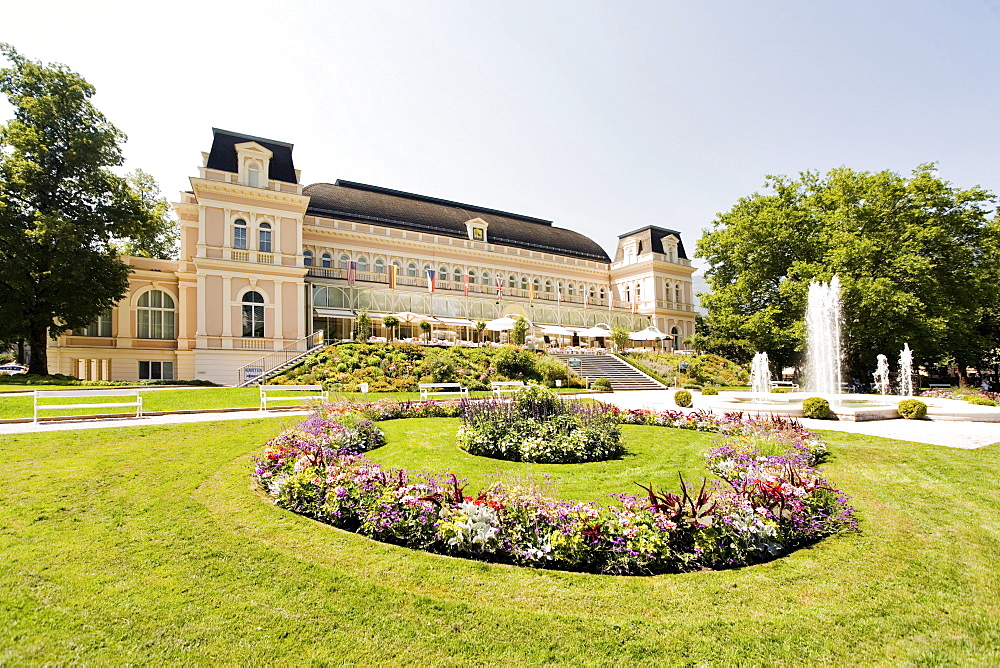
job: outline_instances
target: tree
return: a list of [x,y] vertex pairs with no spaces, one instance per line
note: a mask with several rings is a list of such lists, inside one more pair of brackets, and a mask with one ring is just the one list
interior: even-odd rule
[[483,320],[476,320],[474,326],[478,336],[478,343],[482,343],[483,339],[483,332],[485,331],[487,323]]
[[144,210],[148,212],[149,218],[140,233],[133,237],[115,240],[115,247],[121,254],[159,259],[175,259],[178,253],[179,227],[172,214],[172,209],[166,199],[161,196],[158,185],[152,176],[139,168],[126,175],[129,185],[142,201]]
[[840,277],[841,283],[845,358],[853,373],[865,378],[881,352],[895,353],[908,341],[923,364],[950,356],[963,363],[972,363],[998,344],[982,334],[981,320],[998,302],[997,222],[989,218],[995,196],[980,187],[961,190],[938,178],[934,164],[918,165],[909,178],[887,171],[873,173],[837,168],[822,176],[813,172],[801,173],[798,179],[770,175],[764,184],[771,192],[741,198],[731,210],[718,216],[698,244],[698,254],[711,264],[705,274],[712,291],[699,297],[708,314],[708,343],[728,345],[730,354],[744,362],[753,351],[766,351],[780,366],[798,363],[805,345],[803,320],[809,281]]
[[431,325],[428,321],[422,320],[418,325],[426,339],[429,342],[430,339]]
[[382,320],[383,326],[389,329],[390,334],[389,339],[390,341],[394,340],[395,333],[395,329],[399,324],[399,318],[393,315],[386,315]]
[[361,342],[367,342],[372,333],[372,322],[367,310],[368,309],[361,309],[357,314],[355,320],[355,340]]
[[626,349],[630,341],[630,332],[626,328],[619,326],[614,326],[611,330],[611,337],[618,351]]
[[519,316],[515,322],[511,332],[511,341],[516,345],[524,345],[528,330],[528,322],[523,316]]
[[148,236],[153,215],[143,197],[132,189],[127,179],[109,170],[123,163],[120,147],[126,137],[89,102],[96,90],[79,75],[61,64],[46,65],[24,58],[12,46],[0,43],[0,51],[12,65],[0,71],[0,89],[12,105],[15,117],[0,128],[0,314],[0,340],[13,341],[24,336],[31,344],[30,373],[47,374],[47,339],[69,329],[83,328],[127,294],[129,267],[118,258],[113,240]]

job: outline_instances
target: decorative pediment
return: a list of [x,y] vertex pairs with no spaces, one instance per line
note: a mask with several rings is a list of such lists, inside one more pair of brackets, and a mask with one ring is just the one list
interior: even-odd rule
[[479,242],[487,242],[488,237],[487,236],[488,222],[478,217],[466,221],[466,225],[469,239]]
[[269,159],[273,157],[273,152],[256,142],[252,141],[235,144],[234,147],[241,157],[244,153],[246,154]]

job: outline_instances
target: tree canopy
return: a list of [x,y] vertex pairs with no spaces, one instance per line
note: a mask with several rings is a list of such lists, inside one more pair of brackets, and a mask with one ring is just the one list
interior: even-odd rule
[[843,326],[846,362],[857,375],[873,369],[879,352],[891,355],[908,342],[922,364],[949,360],[975,365],[999,344],[987,319],[997,311],[1000,256],[993,194],[979,187],[960,189],[938,177],[934,163],[919,165],[908,178],[892,172],[857,172],[842,166],[827,173],[805,172],[795,178],[768,176],[764,185],[769,191],[740,199],[730,211],[720,214],[699,241],[697,254],[710,263],[705,275],[712,292],[700,296],[707,313],[708,341],[748,357],[755,351],[765,351],[780,365],[799,363],[805,343],[804,315],[809,282],[839,275],[842,286]]
[[30,373],[47,374],[47,339],[66,330],[85,327],[127,293],[129,267],[119,259],[114,240],[155,238],[157,214],[148,197],[110,169],[123,163],[120,147],[126,137],[98,111],[90,101],[96,90],[78,74],[61,64],[44,65],[21,56],[12,46],[0,43],[0,51],[11,65],[0,70],[0,90],[7,96],[15,116],[0,128],[0,313],[0,342],[28,338],[32,349]]

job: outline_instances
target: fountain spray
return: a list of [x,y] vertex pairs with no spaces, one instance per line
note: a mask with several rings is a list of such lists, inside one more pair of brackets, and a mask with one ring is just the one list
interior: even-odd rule
[[877,357],[877,370],[873,374],[875,386],[882,395],[886,395],[889,391],[890,379],[890,374],[888,360],[885,354],[879,354]]
[[903,396],[913,396],[913,381],[912,377],[913,371],[913,359],[912,352],[909,347],[908,343],[904,343],[904,347],[900,354],[899,363],[900,367],[899,372],[899,393]]
[[807,340],[807,356],[808,384],[810,391],[829,396],[839,395],[841,390],[841,318],[840,285],[839,276],[834,276],[829,284],[813,281],[809,286],[806,318]]
[[756,401],[763,403],[766,399],[763,395],[770,392],[771,372],[770,373],[768,354],[765,352],[759,352],[754,354],[751,370],[751,389]]

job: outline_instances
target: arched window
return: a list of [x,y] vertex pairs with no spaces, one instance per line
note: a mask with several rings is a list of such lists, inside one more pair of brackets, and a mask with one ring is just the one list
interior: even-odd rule
[[526,291],[528,288],[528,281],[527,277],[522,277],[521,280],[521,285],[520,289]]
[[546,280],[545,283],[545,292],[547,293],[551,293],[552,291],[552,284],[551,280]]
[[516,288],[516,276],[512,274],[508,276],[508,280],[507,282],[508,288],[512,289]]
[[332,256],[328,253],[323,253],[321,256],[321,266],[324,268],[332,268]]
[[266,253],[272,253],[272,233],[270,223],[265,222],[260,224],[259,229],[259,238],[258,251]]
[[631,302],[631,290],[630,286],[626,286],[625,289],[625,301],[627,302]]
[[361,272],[368,272],[368,261],[364,256],[360,256],[357,261],[357,270]]
[[264,331],[264,299],[257,291],[250,291],[244,294],[242,301],[242,337],[262,338],[265,336]]
[[680,339],[679,331],[677,327],[672,327],[670,332],[673,336],[672,342],[672,346],[674,350],[679,350],[681,342]]
[[535,293],[541,292],[540,291],[540,279],[538,278],[534,278],[532,282],[533,289]]
[[606,299],[605,298],[605,290],[602,288],[601,287],[599,294],[599,298],[602,300]]
[[385,272],[384,263],[382,259],[376,258],[374,265],[374,270],[376,274],[381,274]]
[[347,270],[349,267],[350,259],[348,255],[342,254],[339,259],[339,268],[342,270]]
[[234,223],[233,234],[233,249],[247,249],[247,224],[245,220],[241,219],[237,219]]
[[438,279],[442,281],[447,281],[448,279],[449,273],[447,268],[443,266],[439,268],[437,275]]
[[455,267],[453,271],[453,278],[454,282],[458,283],[462,282],[462,273],[460,267]]
[[259,187],[260,175],[260,170],[256,164],[251,163],[248,167],[247,173],[248,177],[247,181],[247,185],[251,187]]
[[308,250],[303,250],[303,261],[305,266],[313,266],[314,259],[312,251]]
[[475,270],[471,269],[468,272],[469,280],[470,284],[475,284],[476,282],[477,277],[477,273]]
[[669,301],[671,297],[671,283],[668,279],[666,282],[665,280],[664,298]]
[[[589,296],[592,300],[595,296],[595,290],[593,286],[589,286]],[[603,294],[602,297],[603,299]]]
[[678,282],[675,286],[675,300],[678,304],[682,302],[682,287]]
[[490,285],[490,276],[489,272],[484,271],[481,277],[481,284],[484,285]]
[[416,263],[410,262],[407,267],[407,276],[412,277],[416,277],[417,268]]
[[567,291],[569,296],[574,296],[575,294],[575,284],[571,283],[569,283],[567,287]]
[[168,294],[158,290],[149,290],[140,296],[137,303],[137,330],[138,338],[147,339],[175,339],[175,304],[173,298]]
[[635,297],[637,302],[639,302],[641,298],[641,287],[638,283],[635,287]]
[[565,294],[565,291],[563,282],[559,281],[557,284],[557,292],[560,294]]

